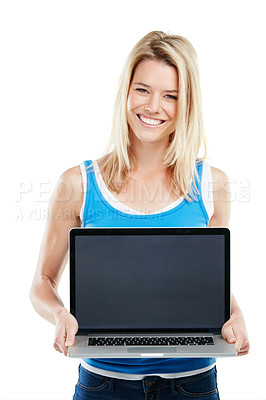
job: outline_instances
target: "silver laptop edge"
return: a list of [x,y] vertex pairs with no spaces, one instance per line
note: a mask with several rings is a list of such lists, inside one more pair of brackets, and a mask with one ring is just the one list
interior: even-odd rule
[[[184,330],[175,332],[173,330],[167,331],[149,332],[147,328],[143,328],[143,332],[135,333],[123,329],[122,331],[118,329],[114,332],[106,333],[100,330],[92,329],[90,333],[78,333],[75,338],[75,345],[68,348],[67,356],[77,358],[134,358],[147,357],[166,358],[191,357],[195,358],[200,357],[221,357],[236,356],[236,352],[234,344],[230,344],[224,339],[220,333],[205,332],[201,330],[197,332],[193,328],[193,332]],[[76,313],[76,303],[73,299],[73,270],[75,267],[75,258],[73,254],[73,243],[76,237],[80,235],[85,236],[93,236],[93,232],[97,233],[101,232],[103,237],[114,232],[128,232],[132,231],[147,232],[162,232],[184,232],[184,235],[196,234],[203,235],[221,234],[227,236],[227,244],[230,239],[230,231],[226,228],[151,228],[147,227],[135,228],[102,228],[74,228],[70,230],[70,269],[71,303],[70,310],[75,317]],[[90,338],[106,337],[111,338],[116,337],[120,338],[137,337],[162,337],[166,338],[177,337],[209,337],[213,338],[214,345],[145,345],[95,345],[97,346],[88,345]],[[227,309],[231,315],[230,294],[230,269],[229,271],[229,280],[226,284],[227,294]],[[228,280],[228,274],[226,279]]]

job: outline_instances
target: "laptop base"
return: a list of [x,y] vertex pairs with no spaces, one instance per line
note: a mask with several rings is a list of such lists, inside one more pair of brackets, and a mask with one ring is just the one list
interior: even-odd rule
[[[68,348],[68,356],[76,358],[142,358],[140,357],[150,358],[154,357],[159,358],[177,358],[175,357],[188,358],[190,357],[195,358],[200,357],[200,358],[236,356],[236,352],[234,344],[230,344],[220,335],[205,335],[203,336],[211,336],[214,340],[214,345],[184,345],[175,346],[171,345],[167,346],[146,346],[88,346],[88,336],[76,336],[74,346]],[[190,338],[193,335],[187,334]]]

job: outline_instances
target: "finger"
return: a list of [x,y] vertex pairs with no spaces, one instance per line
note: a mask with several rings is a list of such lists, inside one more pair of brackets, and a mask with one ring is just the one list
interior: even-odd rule
[[237,352],[237,356],[241,356],[246,355],[249,353],[249,350],[245,351],[242,352],[241,350],[238,354]]
[[67,353],[67,349],[65,345],[63,344],[65,343],[61,343],[56,345],[55,344],[54,348],[61,353],[63,353],[66,357]]
[[241,348],[240,351],[249,349],[251,347],[249,346],[251,345],[247,344]]
[[65,344],[66,347],[70,347],[74,345],[75,341],[75,334],[73,332],[69,331],[67,334],[67,336]]
[[248,353],[250,349],[250,345],[249,344],[241,348],[238,354],[241,355],[248,354]]
[[239,352],[239,354],[246,353],[250,352],[249,351],[249,348],[244,349],[242,351],[242,348]]
[[61,353],[62,353],[62,351],[60,347],[56,344],[53,345],[53,346],[55,350]]
[[224,325],[222,329],[222,335],[229,343],[233,343],[236,342],[236,338],[231,325],[229,323],[228,325]]
[[58,332],[54,340],[54,348],[61,353],[63,353],[65,354],[67,350],[66,351],[65,342],[65,336],[64,336],[59,333]]
[[245,337],[240,332],[237,336],[237,339],[235,343],[235,346],[237,353],[240,352],[241,349],[243,344],[244,344]]
[[64,356],[67,356],[67,347],[64,346],[63,352]]
[[75,334],[76,334],[78,330],[78,326],[75,320],[75,323],[69,324],[67,325],[66,330],[67,331],[65,345],[68,347],[73,346],[75,342]]

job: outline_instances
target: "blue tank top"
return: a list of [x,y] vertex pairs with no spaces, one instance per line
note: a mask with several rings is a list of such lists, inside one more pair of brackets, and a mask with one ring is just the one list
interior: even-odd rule
[[[90,167],[93,161],[89,160],[84,162],[86,169],[86,180],[84,190],[84,198],[82,222],[82,227],[207,227],[209,223],[209,217],[203,202],[201,190],[201,181],[203,164],[199,163],[196,165],[199,181],[195,179],[197,188],[200,193],[196,195],[196,199],[189,203],[185,198],[174,207],[160,213],[142,215],[126,213],[115,207],[108,202],[102,192],[98,184],[94,169]],[[215,362],[215,358],[147,358],[111,359],[83,359],[86,363],[94,367],[104,370],[130,374],[164,374],[179,373],[196,370],[208,367]]]

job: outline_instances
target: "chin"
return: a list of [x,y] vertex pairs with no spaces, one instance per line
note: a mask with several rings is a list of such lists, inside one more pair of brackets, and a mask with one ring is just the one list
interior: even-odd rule
[[150,133],[148,134],[134,134],[134,135],[137,139],[138,140],[143,143],[157,143],[162,142],[166,139],[164,137],[153,135],[155,134]]

